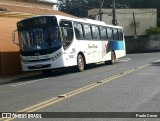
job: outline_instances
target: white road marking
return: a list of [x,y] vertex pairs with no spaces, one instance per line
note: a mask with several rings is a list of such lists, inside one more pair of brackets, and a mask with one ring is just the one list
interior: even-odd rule
[[44,79],[40,79],[36,80],[23,83],[12,85],[10,85],[14,87],[24,85],[36,82],[47,79],[49,78],[42,78]]
[[117,59],[116,62],[126,62],[132,60],[129,58],[120,58],[122,59]]
[[152,62],[157,63],[155,62],[160,62],[160,59],[157,60]]

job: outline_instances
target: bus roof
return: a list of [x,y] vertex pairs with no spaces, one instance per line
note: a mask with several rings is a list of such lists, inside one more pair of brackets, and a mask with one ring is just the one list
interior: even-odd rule
[[44,16],[44,17],[51,16],[55,16],[60,22],[61,19],[74,21],[79,22],[91,24],[96,25],[104,26],[116,28],[121,28],[122,30],[122,27],[118,26],[111,25],[104,23],[106,22],[91,19],[85,18],[74,18],[60,15],[36,15],[38,16],[32,16],[32,17],[21,20],[21,21],[33,18],[39,17],[43,17]]
[[55,15],[59,20],[63,19],[75,21],[80,22],[92,24],[95,24],[96,22],[96,25],[106,26],[110,27],[119,28],[123,28],[119,26],[110,25],[105,23],[105,22],[91,19],[85,18],[73,18],[59,15]]

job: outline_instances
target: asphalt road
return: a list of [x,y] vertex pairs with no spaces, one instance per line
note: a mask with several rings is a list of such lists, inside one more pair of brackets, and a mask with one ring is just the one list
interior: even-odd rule
[[[88,69],[83,72],[75,72],[65,71],[65,70],[56,72],[50,77],[45,77],[45,78],[41,75],[34,76],[17,80],[14,82],[8,84],[0,85],[0,112],[65,112],[128,112],[160,112],[160,53],[145,53],[141,54],[130,54],[123,58],[118,60],[115,65],[105,65],[103,64],[89,67]],[[85,120],[90,121],[96,120],[97,121],[101,120],[108,121],[159,121],[160,118],[86,118],[81,118],[56,118],[40,119],[43,120],[65,121],[76,120],[81,121]],[[160,113],[157,115],[160,116]]]

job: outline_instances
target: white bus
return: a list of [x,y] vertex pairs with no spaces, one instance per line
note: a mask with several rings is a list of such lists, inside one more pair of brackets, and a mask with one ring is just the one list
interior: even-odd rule
[[[77,66],[78,71],[83,71],[86,64],[96,63],[109,61],[111,64],[115,63],[115,59],[122,57],[126,55],[124,36],[122,27],[116,26],[108,25],[103,22],[89,19],[81,19],[73,18],[57,15],[52,16],[48,15],[44,16],[37,16],[30,18],[25,19],[18,22],[17,23],[18,39],[18,43],[13,36],[13,43],[20,45],[20,56],[21,58],[22,70],[25,71],[42,70],[43,74],[47,75],[51,74],[53,68],[54,69],[64,67]],[[15,33],[12,34],[15,35]]]

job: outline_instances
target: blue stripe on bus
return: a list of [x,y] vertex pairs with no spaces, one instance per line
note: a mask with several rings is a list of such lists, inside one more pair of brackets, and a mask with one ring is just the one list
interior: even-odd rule
[[124,44],[124,42],[122,41],[118,41],[114,40],[116,41],[109,41],[108,48],[109,52],[111,50],[124,50],[125,49]]

